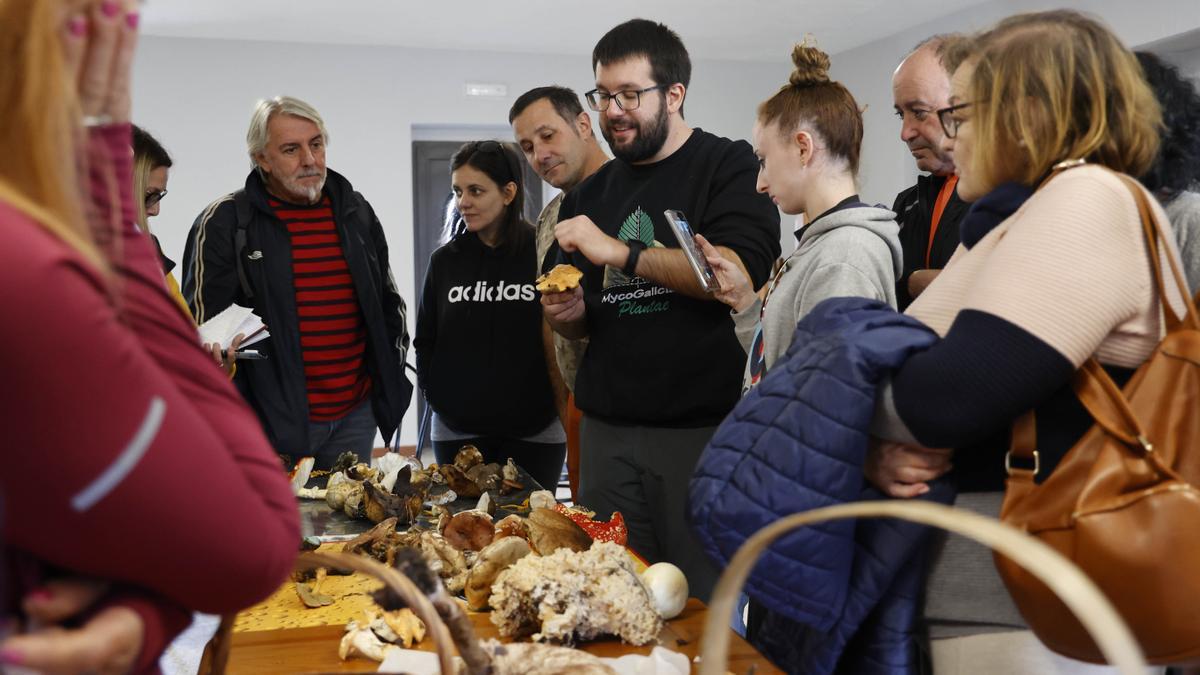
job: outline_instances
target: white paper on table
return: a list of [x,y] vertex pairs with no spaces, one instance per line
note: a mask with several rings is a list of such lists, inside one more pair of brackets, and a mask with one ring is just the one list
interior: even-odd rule
[[241,346],[248,346],[269,337],[269,333],[266,329],[260,317],[254,314],[252,309],[240,306],[235,304],[230,306],[198,327],[202,343],[219,343],[223,349],[227,349],[235,336],[239,334],[246,336]]
[[620,675],[690,675],[690,663],[687,656],[656,645],[649,656],[633,655],[628,655],[617,658],[606,658],[600,659]]
[[[599,659],[620,675],[690,675],[690,663],[685,655],[656,645],[649,656],[635,655],[628,655],[617,658],[605,658]],[[440,671],[436,653],[392,647],[386,650],[386,657],[376,672],[383,673],[409,673],[413,675],[438,675]]]
[[407,673],[413,675],[440,675],[440,667],[437,653],[399,648],[388,648],[385,653],[385,658],[376,671],[382,673]]

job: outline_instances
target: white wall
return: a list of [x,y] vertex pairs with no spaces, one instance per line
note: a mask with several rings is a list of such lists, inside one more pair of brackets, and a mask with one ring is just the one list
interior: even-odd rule
[[[905,146],[899,139],[899,124],[893,113],[890,78],[895,66],[912,47],[925,38],[938,33],[979,30],[1012,13],[1055,8],[1065,5],[1101,17],[1127,44],[1135,47],[1200,27],[1200,3],[1196,0],[1159,0],[1136,2],[1125,0],[1079,0],[1069,3],[1055,3],[1036,0],[995,0],[941,18],[855,49],[832,55],[832,74],[849,88],[861,105],[866,105],[864,141],[860,172],[861,193],[864,199],[890,206],[897,192],[915,182],[917,170]],[[1200,70],[1198,62],[1191,72]]]
[[[332,136],[328,165],[345,174],[375,207],[385,227],[391,249],[391,263],[414,322],[411,144],[414,126],[470,129],[476,135],[504,129],[511,100],[529,88],[556,82],[582,92],[593,87],[588,57],[184,39],[145,37],[141,43],[135,70],[135,119],[163,142],[176,161],[162,215],[152,223],[168,255],[180,260],[191,219],[213,199],[241,186],[249,169],[243,141],[250,112],[257,98],[284,93],[306,99],[323,112]],[[899,59],[919,40],[938,32],[979,30],[1008,14],[1053,6],[1037,0],[994,0],[833,56],[833,72],[866,108],[860,194],[867,200],[890,205],[896,192],[915,181],[916,169],[898,134],[898,124],[892,113],[890,76]],[[791,69],[786,51],[773,63],[697,61],[686,107],[689,123],[732,138],[748,138],[756,105],[784,83]],[[1153,42],[1200,27],[1200,3],[1195,0],[1158,0],[1132,3],[1127,0],[1081,0],[1072,5],[1101,16],[1132,46]],[[509,95],[502,99],[467,99],[461,94],[463,82],[506,83]],[[414,443],[417,423],[411,413],[403,426],[402,443]],[[785,219],[782,238],[785,250],[791,250],[790,221]],[[1200,63],[1192,60],[1191,71],[1200,74]]]
[[[321,110],[331,133],[328,166],[346,175],[374,206],[386,230],[394,273],[410,311],[410,331],[415,327],[415,299],[412,266],[412,132],[414,125],[481,129],[506,127],[508,107],[516,96],[532,87],[555,83],[583,92],[594,86],[587,56],[543,56],[518,54],[159,38],[145,37],[140,45],[135,70],[135,119],[165,144],[175,161],[161,215],[151,223],[169,256],[180,262],[191,220],[212,200],[241,186],[250,167],[243,143],[249,116],[256,99],[283,93],[303,98]],[[770,94],[787,76],[786,64],[697,62],[685,110],[690,123],[731,138],[749,138],[756,103]],[[467,99],[461,94],[464,82],[495,82],[507,84],[509,96],[502,99]],[[416,420],[411,411],[402,428],[402,444],[416,442]]]

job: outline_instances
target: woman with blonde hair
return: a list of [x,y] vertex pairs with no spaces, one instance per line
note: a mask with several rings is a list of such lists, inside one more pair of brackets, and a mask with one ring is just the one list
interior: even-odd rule
[[[1079,13],[1064,10],[1012,16],[977,38],[952,78],[950,106],[938,112],[959,173],[959,195],[975,204],[962,223],[962,245],[939,279],[906,310],[941,336],[933,348],[909,358],[880,396],[877,435],[899,442],[875,444],[866,471],[868,479],[888,493],[902,497],[948,469],[959,490],[956,506],[997,516],[1003,495],[1008,431],[1017,417],[1030,410],[1036,411],[1040,478],[1048,474],[1094,422],[1071,391],[1072,374],[1091,356],[1122,386],[1150,355],[1164,333],[1136,200],[1114,171],[1139,177],[1151,166],[1159,146],[1160,109],[1134,57],[1104,25]],[[1110,671],[1052,654],[1029,632],[1002,584],[988,553],[951,536],[934,554],[924,608],[935,672],[1010,673],[1040,672],[1089,673]],[[1168,283],[1168,300],[1178,313],[1184,305],[1178,289]],[[1168,240],[1171,227],[1156,203],[1153,210]],[[952,448],[953,469],[947,455],[931,455],[926,448]],[[1169,240],[1157,265],[1178,254]]]
[[135,204],[137,211],[137,226],[153,240],[158,253],[166,284],[172,296],[185,312],[190,313],[173,273],[176,263],[164,254],[157,236],[153,234],[149,224],[149,218],[159,215],[161,202],[166,195],[170,169],[174,165],[170,155],[157,139],[137,125],[132,125],[134,164],[133,172]]
[[0,547],[0,665],[40,672],[155,673],[159,654],[196,611],[227,613],[248,606],[272,592],[290,571],[299,538],[298,516],[287,480],[255,417],[200,347],[194,327],[168,296],[155,250],[136,228],[131,155],[129,80],[139,14],[131,0],[6,0],[0,3],[0,52],[9,56],[0,76],[0,240],[0,316],[5,326],[4,462],[0,477],[3,543]]

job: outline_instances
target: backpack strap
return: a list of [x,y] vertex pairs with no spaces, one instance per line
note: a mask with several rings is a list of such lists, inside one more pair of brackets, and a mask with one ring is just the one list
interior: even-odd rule
[[236,267],[241,290],[247,301],[253,300],[254,293],[245,268],[245,258],[247,254],[248,244],[247,230],[253,214],[253,207],[243,188],[233,193],[233,197],[236,213],[236,223],[234,244]]

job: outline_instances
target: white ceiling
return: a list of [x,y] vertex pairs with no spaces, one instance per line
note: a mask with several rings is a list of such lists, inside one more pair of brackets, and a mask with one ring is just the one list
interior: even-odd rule
[[642,17],[662,21],[681,34],[693,59],[776,61],[787,56],[791,45],[811,32],[825,51],[834,54],[884,37],[985,0],[645,0],[313,0],[149,0],[143,7],[143,33],[158,36],[339,44],[375,45],[556,54],[589,54],[597,39],[613,26],[629,18]]

